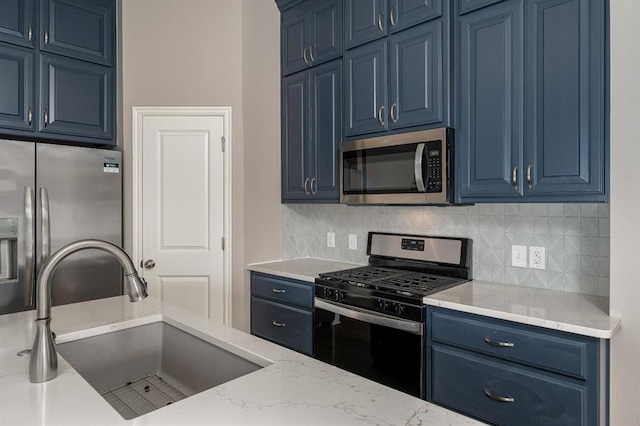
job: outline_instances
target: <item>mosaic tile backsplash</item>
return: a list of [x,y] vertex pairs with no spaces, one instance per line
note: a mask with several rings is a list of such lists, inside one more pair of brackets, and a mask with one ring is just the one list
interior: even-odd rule
[[[473,206],[447,207],[403,207],[377,206],[355,207],[338,204],[282,204],[282,258],[314,257],[359,263],[367,263],[366,248],[368,231],[395,232],[422,235],[467,237],[473,239],[472,276],[476,279],[596,295],[609,296],[610,244],[609,204],[477,204]],[[546,248],[546,270],[511,267],[511,245],[540,246]],[[348,245],[348,234],[357,234],[358,250],[349,250]],[[335,232],[336,248],[327,248],[327,232]]]

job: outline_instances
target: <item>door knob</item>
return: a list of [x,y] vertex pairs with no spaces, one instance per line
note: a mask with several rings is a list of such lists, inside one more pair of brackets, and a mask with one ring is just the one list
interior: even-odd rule
[[151,259],[144,261],[143,265],[145,269],[151,269],[155,267],[155,261]]

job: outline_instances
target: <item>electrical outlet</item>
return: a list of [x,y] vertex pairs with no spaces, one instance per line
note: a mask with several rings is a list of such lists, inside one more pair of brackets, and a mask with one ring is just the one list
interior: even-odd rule
[[512,245],[512,266],[526,268],[526,258],[527,248],[526,246]]
[[327,232],[327,247],[331,248],[335,248],[335,233],[333,232]]
[[357,248],[357,235],[355,234],[349,234],[349,249],[354,250],[358,249]]
[[545,270],[545,247],[530,247],[530,251],[529,266],[534,269],[538,269]]

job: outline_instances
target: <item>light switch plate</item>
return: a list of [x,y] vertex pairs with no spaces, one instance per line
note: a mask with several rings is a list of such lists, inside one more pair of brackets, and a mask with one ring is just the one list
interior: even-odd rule
[[335,233],[333,232],[327,232],[327,247],[331,248],[335,248]]
[[545,270],[545,247],[535,247],[531,246],[530,249],[530,253],[529,264],[530,268]]
[[527,246],[512,245],[512,266],[526,268],[526,264],[527,258],[526,256],[527,252]]
[[354,250],[358,249],[357,248],[357,234],[349,234],[349,249]]

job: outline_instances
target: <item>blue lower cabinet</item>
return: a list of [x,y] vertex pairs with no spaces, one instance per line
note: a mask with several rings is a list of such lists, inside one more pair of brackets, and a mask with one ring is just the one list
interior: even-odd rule
[[40,91],[41,95],[39,117],[39,131],[45,134],[69,135],[69,140],[73,140],[75,136],[87,138],[104,139],[103,144],[113,144],[114,112],[114,72],[113,68],[55,55],[42,54],[40,56]]
[[600,419],[608,419],[608,341],[590,337],[532,326],[438,307],[427,307],[427,381],[427,400],[495,425],[601,425]]
[[286,347],[308,355],[313,355],[313,339],[314,335],[313,322],[313,304],[314,284],[267,274],[252,272],[251,277],[251,334],[261,337]]

